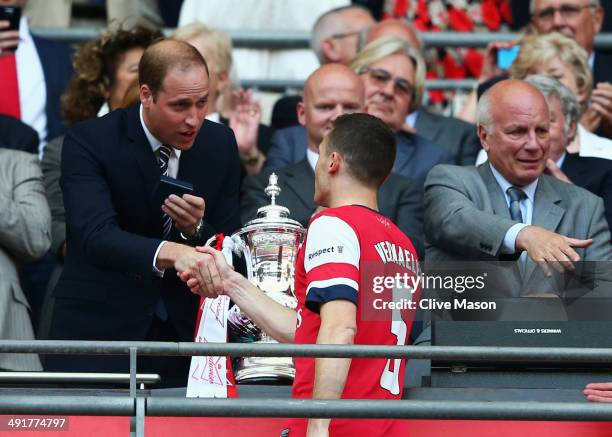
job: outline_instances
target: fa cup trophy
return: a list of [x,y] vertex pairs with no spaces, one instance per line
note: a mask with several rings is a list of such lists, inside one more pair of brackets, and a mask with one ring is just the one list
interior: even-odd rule
[[[272,173],[269,178],[269,184],[264,191],[270,198],[270,204],[258,209],[257,218],[249,222],[231,238],[237,236],[242,243],[237,246],[245,260],[249,280],[275,301],[294,310],[297,305],[294,289],[294,265],[298,250],[306,231],[300,223],[287,217],[290,211],[286,208],[276,204],[276,198],[281,191],[276,174]],[[234,374],[237,383],[280,382],[290,383],[295,375],[292,357],[241,357],[234,359]],[[235,304],[229,311],[228,320],[229,337],[231,342],[248,343],[276,343],[257,326]]]

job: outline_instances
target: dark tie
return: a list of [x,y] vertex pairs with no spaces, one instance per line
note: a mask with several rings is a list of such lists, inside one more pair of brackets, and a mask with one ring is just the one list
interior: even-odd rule
[[524,191],[518,188],[512,186],[507,189],[507,193],[510,198],[509,208],[511,219],[522,223],[523,221],[522,213],[520,207],[520,202],[526,198],[527,196]]
[[[163,175],[168,176],[168,165],[170,157],[173,149],[169,146],[162,144],[158,150],[159,152],[159,161],[160,173]],[[172,226],[172,219],[166,214],[162,212],[162,216],[163,230],[162,238],[165,239],[169,236]]]

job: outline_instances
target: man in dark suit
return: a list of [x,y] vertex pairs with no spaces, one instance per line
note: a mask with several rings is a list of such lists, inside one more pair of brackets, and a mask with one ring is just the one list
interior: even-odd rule
[[[65,90],[73,73],[70,48],[67,44],[38,37],[31,34],[26,17],[22,17],[18,31],[8,31],[9,22],[0,23],[0,70],[5,86],[14,87],[16,83],[6,78],[14,78],[19,81],[19,91],[15,94],[8,92],[0,92],[0,105],[3,109],[0,112],[19,118],[38,132],[40,143],[38,153],[42,156],[42,146],[65,131],[60,112],[60,97]],[[1,5],[25,7],[28,0],[4,0]],[[16,72],[22,72],[17,78]]]
[[[275,170],[278,176],[278,183],[282,190],[278,200],[280,204],[289,208],[291,217],[306,226],[316,209],[314,198],[314,167],[318,159],[319,145],[327,133],[331,130],[333,121],[341,114],[356,111],[362,111],[364,103],[364,90],[360,78],[347,67],[340,64],[327,64],[314,72],[307,80],[304,97],[304,101],[300,103],[298,113],[302,126],[281,130],[282,131],[296,131],[296,137],[301,139],[307,145],[300,160]],[[390,219],[408,235],[421,255],[423,247],[422,222],[422,189],[420,184],[396,174],[391,174],[379,191],[379,205],[381,213]],[[271,170],[267,170],[256,176],[245,179],[242,189],[241,206],[241,215],[244,222],[254,219],[258,208],[268,204],[268,198],[264,192]],[[407,164],[402,160],[401,165]]]
[[[67,250],[63,272],[54,292],[55,302],[49,338],[63,339],[192,341],[199,300],[178,279],[174,270],[183,271],[193,267],[200,257],[191,246],[201,245],[216,232],[231,233],[240,226],[238,197],[240,165],[234,135],[226,126],[205,121],[208,92],[208,67],[198,51],[186,42],[166,40],[149,46],[139,63],[140,105],[115,111],[104,117],[75,124],[68,133],[63,146],[61,184],[64,196],[67,226]],[[46,366],[54,370],[107,371],[126,371],[126,359],[105,357],[70,359],[53,357]],[[181,358],[162,363],[158,361],[145,362],[146,370],[162,373],[166,385],[183,384],[189,361]],[[194,188],[193,194],[173,195],[159,201],[160,174],[192,183]]]

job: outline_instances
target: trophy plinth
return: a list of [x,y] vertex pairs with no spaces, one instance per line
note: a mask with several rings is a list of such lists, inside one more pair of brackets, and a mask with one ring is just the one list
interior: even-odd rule
[[[300,223],[289,218],[289,209],[276,204],[276,197],[281,192],[276,174],[271,173],[265,192],[271,199],[269,204],[258,209],[257,218],[249,222],[234,235],[240,237],[242,254],[245,258],[249,280],[275,301],[289,308],[295,309],[297,305],[294,289],[294,265],[298,250],[306,231]],[[234,360],[234,375],[237,383],[250,383],[265,382],[290,383],[295,375],[292,357],[239,357]],[[235,304],[229,311],[228,324],[230,341],[244,343],[276,343],[243,313]]]

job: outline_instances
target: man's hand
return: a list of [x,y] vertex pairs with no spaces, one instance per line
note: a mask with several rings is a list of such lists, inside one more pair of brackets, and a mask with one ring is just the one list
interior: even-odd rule
[[173,194],[167,198],[162,206],[162,211],[167,214],[174,222],[177,229],[185,235],[191,237],[195,237],[196,226],[203,217],[205,209],[205,202],[203,198],[196,196],[185,194],[181,197]]
[[230,113],[229,120],[229,126],[234,132],[241,157],[252,157],[257,151],[257,140],[259,125],[261,118],[261,107],[259,103],[253,99],[252,92],[250,89],[246,91],[241,89],[233,93],[233,100],[235,103],[234,110]]
[[573,184],[573,183],[554,161],[549,158],[546,163],[545,173],[546,173],[566,183]]
[[594,402],[606,402],[608,403],[612,402],[612,383],[589,383],[585,388],[583,392],[587,400]]
[[530,258],[537,263],[547,276],[551,276],[550,265],[561,274],[564,270],[574,270],[574,262],[580,261],[580,256],[575,252],[574,247],[583,248],[587,247],[592,243],[593,239],[581,240],[567,237],[537,226],[527,226],[518,233],[515,244],[516,251],[520,251],[525,250]]
[[0,56],[9,54],[16,49],[20,41],[19,36],[19,32],[14,30],[7,30],[10,26],[10,22],[6,20],[0,20]]
[[224,290],[219,272],[216,267],[214,257],[209,253],[203,253],[191,248],[191,251],[183,251],[176,259],[174,266],[180,279],[186,282],[192,292],[199,294],[203,297],[214,298],[222,294]]
[[221,294],[226,294],[225,292],[229,287],[227,282],[233,274],[239,274],[234,271],[233,267],[228,264],[223,254],[219,251],[206,246],[196,248],[197,253],[207,257],[205,263],[198,264],[199,260],[193,267],[199,269],[196,275],[191,268],[179,272],[179,277],[190,288],[192,292],[197,293],[205,297],[215,297]]
[[596,84],[591,95],[590,105],[596,112],[600,114],[602,118],[602,122],[609,124],[612,124],[612,84],[608,82],[601,82]]
[[497,54],[499,49],[508,49],[513,47],[516,43],[511,41],[505,42],[500,42],[498,41],[489,43],[486,48],[485,51],[482,69],[478,81],[481,84],[497,76],[504,74],[504,70],[500,69],[497,64]]

